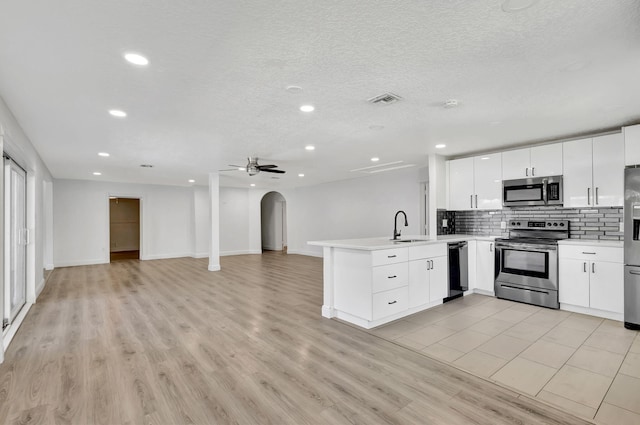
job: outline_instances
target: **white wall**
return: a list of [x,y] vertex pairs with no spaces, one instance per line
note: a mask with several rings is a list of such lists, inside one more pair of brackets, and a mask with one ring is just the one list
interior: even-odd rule
[[108,196],[115,196],[141,198],[141,259],[152,259],[194,256],[193,227],[195,213],[194,190],[188,187],[149,185],[73,180],[63,180],[55,179],[54,184],[54,263],[55,267],[109,262],[109,231]]
[[[1,97],[0,100],[0,148],[7,153],[27,171],[28,178],[27,185],[27,225],[30,231],[30,242],[27,248],[27,302],[32,303],[36,301],[36,297],[42,290],[44,286],[44,247],[51,240],[46,240],[45,222],[51,219],[46,216],[44,205],[45,199],[43,189],[45,181],[51,182],[52,178],[50,173],[4,101]],[[0,333],[0,347],[7,345],[15,330],[13,330],[11,335],[6,335],[4,340]],[[3,244],[0,244],[0,259],[4,256]],[[3,215],[0,211],[0,227],[2,227]],[[0,363],[3,358],[3,350],[0,348]],[[3,181],[0,176],[0,189]],[[3,303],[0,302],[0,310]]]
[[307,241],[387,236],[392,238],[394,225],[393,221],[395,213],[399,210],[404,210],[408,218],[409,226],[404,228],[402,219],[398,217],[398,225],[403,235],[420,235],[420,182],[424,180],[424,172],[417,168],[387,172],[360,178],[329,183],[296,189],[292,201],[287,204],[288,221],[290,231],[295,229],[295,235],[289,235],[289,252],[311,255],[322,255],[322,248],[307,245]]
[[230,188],[220,187],[220,252],[221,256],[228,255],[247,254],[252,253],[250,245],[250,219],[249,190],[240,188]]

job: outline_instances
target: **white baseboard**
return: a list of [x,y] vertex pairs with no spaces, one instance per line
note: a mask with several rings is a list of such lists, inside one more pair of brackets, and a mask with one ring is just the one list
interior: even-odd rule
[[146,256],[139,258],[144,261],[147,260],[171,259],[176,258],[192,257],[192,253],[174,253],[172,254],[166,254],[144,255]]
[[51,271],[49,270],[54,270],[54,264],[46,264],[45,266],[45,270]]
[[243,255],[258,254],[262,254],[262,250],[238,250],[236,251],[224,251],[220,252],[220,256],[226,256]]
[[44,288],[46,282],[44,277],[36,288],[36,301],[39,296]]
[[584,314],[608,319],[623,322],[624,320],[624,314],[622,313],[613,312],[579,306],[571,305],[572,304],[560,303],[560,309],[562,310]]
[[190,256],[197,259],[202,258],[207,258],[209,255],[209,253],[205,252],[203,253],[195,253]]
[[65,261],[57,263],[56,263],[55,267],[66,267],[79,266],[88,265],[105,264],[109,263],[109,261],[104,259],[93,259],[91,260],[69,261]]
[[209,264],[208,269],[210,271],[220,271],[221,269],[221,268],[219,264]]
[[321,258],[323,257],[323,253],[318,253],[314,251],[300,250],[291,250],[291,249],[286,253],[291,254],[302,255],[316,257]]
[[6,351],[9,345],[25,318],[33,303],[26,303],[21,310],[9,327],[5,330],[5,334],[3,336],[3,351]]

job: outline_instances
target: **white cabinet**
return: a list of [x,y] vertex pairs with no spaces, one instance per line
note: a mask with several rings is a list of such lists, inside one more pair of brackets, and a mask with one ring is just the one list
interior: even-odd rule
[[625,165],[636,165],[640,164],[640,124],[632,126],[623,127],[624,142],[625,148]]
[[604,247],[596,245],[559,245],[559,300],[563,308],[572,309],[576,307],[587,309],[579,311],[605,317],[618,318],[623,314],[623,305],[624,301],[623,286],[624,269],[623,262],[623,247]]
[[476,241],[476,278],[475,289],[479,290],[479,292],[489,295],[494,295],[495,267],[495,243],[491,241]]
[[453,210],[467,210],[473,208],[474,180],[474,158],[465,158],[456,160],[448,161],[449,167],[449,205],[448,209]]
[[470,158],[448,161],[449,169],[449,210],[488,209],[502,209],[502,195],[501,191],[502,183],[502,163],[501,154],[486,155]]
[[563,143],[564,195],[564,207],[622,206],[623,202],[624,168],[624,146],[622,133],[608,135],[571,141]]
[[526,178],[531,177],[563,175],[562,152],[562,143],[552,144],[502,152],[502,178],[505,180]]
[[371,328],[441,303],[448,293],[447,243],[433,243],[431,244],[369,251],[355,249],[335,248],[333,252],[333,306],[337,317],[366,328]]
[[441,302],[448,294],[448,256],[447,243],[440,244],[421,246],[410,248],[409,275],[409,308],[414,308],[428,303]]

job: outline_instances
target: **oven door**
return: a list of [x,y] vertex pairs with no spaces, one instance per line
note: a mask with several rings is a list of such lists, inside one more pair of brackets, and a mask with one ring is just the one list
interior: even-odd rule
[[554,290],[558,291],[558,283],[557,246],[544,244],[531,244],[511,242],[500,242],[496,244],[496,281],[510,283],[532,287]]

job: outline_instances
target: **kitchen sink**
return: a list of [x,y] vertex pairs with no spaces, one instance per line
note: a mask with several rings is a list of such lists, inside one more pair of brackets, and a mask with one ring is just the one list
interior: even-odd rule
[[424,241],[421,239],[405,239],[393,240],[394,239],[390,240],[394,243],[402,243],[417,242]]

